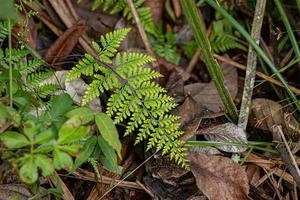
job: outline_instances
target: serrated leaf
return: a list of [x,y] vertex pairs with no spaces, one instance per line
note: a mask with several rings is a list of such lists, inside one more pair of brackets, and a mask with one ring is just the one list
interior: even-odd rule
[[54,148],[53,155],[53,160],[55,169],[62,169],[69,170],[73,168],[73,161],[71,156],[65,152],[62,151],[57,148]]
[[101,137],[102,136],[104,140],[106,140],[111,147],[115,150],[119,156],[120,158],[121,154],[121,142],[120,142],[118,133],[113,121],[113,120],[104,113],[97,113],[95,116],[95,121],[98,128],[101,133]]
[[82,150],[80,153],[79,157],[75,159],[74,165],[72,171],[74,171],[85,162],[90,158],[94,151],[97,144],[97,137],[95,136],[93,136],[86,141]]
[[54,171],[54,167],[51,159],[45,155],[41,154],[38,154],[34,156],[36,166],[40,168],[42,171],[42,175],[44,176],[48,176],[52,175]]
[[20,169],[19,173],[21,180],[29,184],[33,184],[38,178],[38,172],[36,164],[35,164],[33,156],[29,156],[28,159],[26,159]]
[[117,155],[115,152],[115,151],[101,135],[99,136],[98,137],[98,144],[104,155],[100,159],[102,163],[107,169],[116,173],[121,173],[122,168],[117,164]]
[[11,148],[21,148],[30,145],[30,143],[27,138],[23,135],[17,132],[11,131],[6,131],[0,135],[0,139],[2,140],[6,147]]

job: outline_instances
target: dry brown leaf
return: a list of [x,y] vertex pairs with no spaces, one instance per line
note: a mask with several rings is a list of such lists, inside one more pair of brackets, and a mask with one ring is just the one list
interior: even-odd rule
[[159,23],[162,17],[163,10],[164,8],[165,0],[146,0],[144,5],[150,7],[152,12],[152,17],[155,24]]
[[205,154],[197,153],[190,152],[189,156],[190,162],[190,167],[192,172],[195,177],[198,188],[211,200],[244,200],[248,199],[249,187],[248,182],[247,175],[244,169],[239,165],[228,158],[220,156],[209,156]]
[[264,130],[272,131],[272,127],[275,125],[281,125],[284,131],[284,132],[288,137],[297,141],[299,139],[300,135],[300,128],[298,123],[296,120],[292,115],[284,113],[283,108],[280,104],[272,100],[262,98],[259,98],[252,100],[251,108],[251,112],[249,120],[249,124],[256,127],[261,129]]
[[[184,86],[185,94],[189,94],[198,102],[208,109],[214,112],[219,112],[220,110],[224,110],[224,105],[213,82],[208,83],[195,83]],[[223,63],[221,63],[221,67],[223,71],[224,75],[224,82],[230,93],[232,98],[234,99],[235,98],[237,94],[238,84],[238,79],[237,70],[233,67],[230,65]]]
[[0,199],[3,200],[10,199],[14,197],[18,197],[18,199],[23,200],[25,200],[31,197],[32,195],[26,186],[21,184],[7,184],[3,185],[0,185]]
[[260,172],[260,167],[256,165],[252,164],[248,164],[246,168],[246,171],[249,182],[250,183],[253,185],[257,183],[261,177]]
[[[54,75],[51,77],[45,80],[40,83],[41,85],[46,84],[59,84],[59,85],[63,91],[69,94],[75,103],[80,104],[87,88],[89,86],[81,79],[77,79],[67,82],[65,81],[67,74],[70,71],[66,70],[62,70],[60,71],[55,71]],[[88,106],[95,112],[101,112],[102,110],[101,102],[99,98],[95,98],[97,99],[91,100],[88,104]]]
[[180,122],[182,126],[184,126],[189,123],[197,117],[199,117],[204,110],[204,109],[201,104],[200,104],[196,101],[191,96],[187,96],[184,102],[178,109],[178,114],[180,117]]
[[52,65],[64,59],[68,55],[69,55],[77,43],[85,27],[85,22],[82,20],[80,20],[61,35],[47,51],[44,56],[45,60]]
[[[199,134],[203,134],[206,139],[211,141],[226,142],[232,142],[247,143],[247,135],[245,131],[243,129],[232,123],[227,123],[219,125],[213,127],[202,129],[197,132]],[[238,146],[229,145],[226,145],[222,146],[217,146],[216,148],[226,152],[232,152],[236,153],[238,152],[242,152],[246,150],[246,148]]]

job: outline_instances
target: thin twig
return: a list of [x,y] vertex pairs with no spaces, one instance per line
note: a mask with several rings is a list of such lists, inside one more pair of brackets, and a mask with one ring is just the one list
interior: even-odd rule
[[[223,58],[225,57],[215,54],[214,53],[214,58],[220,61],[224,62],[233,66],[237,68],[242,70],[246,70],[246,66],[237,62],[236,62],[231,59]],[[284,87],[284,85],[279,81],[270,77],[265,74],[261,72],[256,72],[256,76],[257,76],[269,82],[274,84],[275,85],[282,87]],[[290,85],[288,85],[289,89],[295,93],[295,94],[300,95],[300,89],[297,88]]]
[[147,53],[152,56],[155,57],[155,55],[151,48],[151,46],[144,29],[142,26],[141,22],[136,9],[134,5],[133,0],[127,0],[128,4],[134,19],[140,35],[145,46]]
[[192,73],[193,70],[197,63],[200,58],[200,52],[199,48],[197,48],[190,62],[189,63],[189,64],[186,70],[184,70],[188,73]]
[[[242,101],[239,118],[238,125],[240,127],[246,130],[250,110],[250,106],[252,97],[253,90],[255,78],[256,69],[257,61],[257,55],[253,47],[250,44],[249,48],[247,61],[247,65],[245,81],[243,94]],[[265,13],[266,0],[258,0],[256,4],[256,7],[253,22],[251,34],[252,38],[254,39],[256,43],[259,43],[263,21],[264,11]]]

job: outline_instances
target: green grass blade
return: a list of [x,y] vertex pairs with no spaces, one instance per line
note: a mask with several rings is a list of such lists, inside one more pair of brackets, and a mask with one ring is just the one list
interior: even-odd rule
[[206,0],[207,3],[215,9],[229,21],[232,25],[232,26],[236,28],[240,33],[249,43],[249,44],[253,46],[257,53],[263,60],[272,71],[282,83],[292,100],[295,104],[299,112],[300,110],[300,103],[295,95],[289,88],[287,83],[283,77],[277,69],[272,62],[264,52],[259,46],[252,38],[246,30],[224,9],[220,6],[213,0]]
[[224,77],[221,69],[219,65],[213,57],[213,55],[209,41],[205,30],[205,26],[201,20],[194,0],[181,0],[181,4],[185,15],[191,27],[201,54],[201,57],[205,63],[207,67],[209,73],[215,85],[222,100],[229,115],[234,122],[237,122],[238,118],[236,108],[232,99],[229,92],[224,84]]
[[[294,34],[290,24],[283,7],[280,0],[274,0],[276,6],[280,14],[283,21],[284,25],[286,29],[290,40],[295,54],[298,60],[300,57],[300,53],[298,45]],[[300,67],[300,63],[298,63],[299,65]],[[298,1],[297,2],[298,4]]]

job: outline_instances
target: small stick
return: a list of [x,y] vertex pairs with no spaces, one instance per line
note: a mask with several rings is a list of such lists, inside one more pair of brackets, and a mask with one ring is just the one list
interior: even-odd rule
[[198,61],[199,60],[200,52],[199,48],[197,48],[190,62],[189,63],[189,64],[186,70],[184,70],[188,73],[192,73],[192,72]]
[[144,44],[148,54],[149,54],[154,57],[155,57],[155,55],[151,48],[151,46],[144,29],[143,28],[141,24],[140,19],[137,12],[133,2],[133,0],[127,0],[129,6],[132,14],[137,26],[139,32]]
[[[238,124],[238,126],[246,130],[250,110],[250,106],[252,97],[253,90],[255,79],[257,60],[257,56],[256,52],[250,44],[249,48],[247,62],[247,66],[245,80],[244,88],[241,107],[240,112]],[[258,43],[260,38],[263,21],[264,11],[265,13],[266,0],[258,0],[256,4],[255,12],[254,16],[252,29],[251,34],[252,38]]]
[[174,8],[175,14],[175,15],[177,18],[181,16],[182,12],[180,5],[179,0],[172,0],[172,4]]
[[[244,65],[227,58],[225,58],[219,55],[215,54],[214,53],[213,57],[218,60],[224,62],[233,66],[237,68],[242,70],[246,70],[246,66]],[[265,74],[261,72],[256,72],[256,76],[260,77],[260,78],[264,79],[269,82],[274,84],[275,85],[282,87],[284,87],[282,83],[279,81],[270,77]],[[287,86],[295,93],[295,94],[300,95],[300,90],[297,88],[290,85]]]

